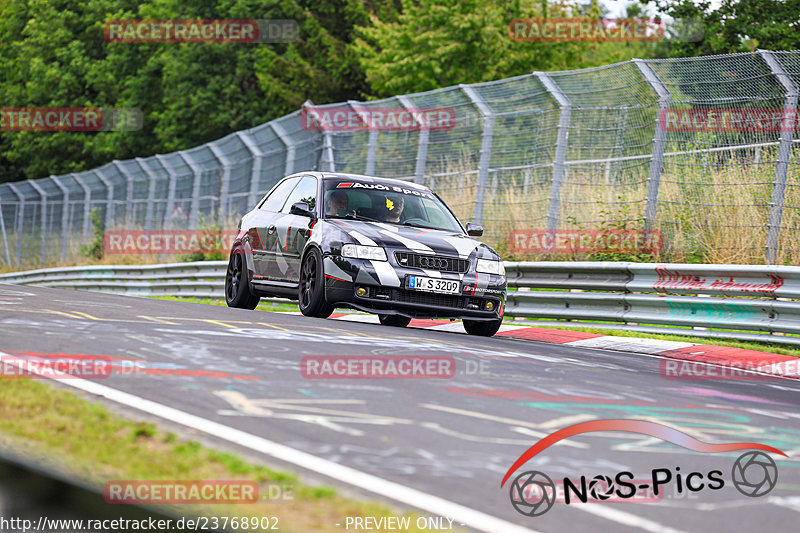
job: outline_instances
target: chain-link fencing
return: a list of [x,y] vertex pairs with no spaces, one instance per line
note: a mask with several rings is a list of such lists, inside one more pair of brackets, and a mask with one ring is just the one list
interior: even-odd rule
[[[541,235],[581,236],[581,232],[607,237],[600,248],[589,238],[564,258],[629,259],[595,253],[621,252],[619,232],[632,231],[659,235],[661,246],[647,249],[649,259],[722,263],[764,263],[797,264],[800,257],[800,152],[797,148],[797,104],[800,81],[800,52],[759,52],[668,60],[638,60],[582,70],[530,74],[492,82],[451,87],[377,101],[308,106],[292,114],[187,151],[110,163],[94,170],[0,185],[0,260],[15,268],[81,261],[80,248],[93,238],[93,209],[106,229],[193,229],[212,221],[228,223],[251,208],[282,176],[305,170],[340,171],[411,180],[432,187],[462,219],[484,224],[486,240],[507,257],[522,259],[554,258],[558,246],[547,248]],[[414,120],[403,124],[378,123],[374,116],[355,128],[334,119],[311,124],[308,118],[310,109],[317,117],[377,113],[384,118],[407,111]],[[446,119],[434,128],[422,118],[435,109]]]

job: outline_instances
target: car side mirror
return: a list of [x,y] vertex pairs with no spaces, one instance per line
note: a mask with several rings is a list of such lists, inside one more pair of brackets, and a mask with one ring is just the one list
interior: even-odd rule
[[484,231],[482,226],[478,224],[471,222],[466,223],[466,231],[469,236],[482,236]]
[[296,202],[291,206],[290,210],[290,214],[309,217],[314,218],[314,214],[311,211],[308,204],[305,202]]

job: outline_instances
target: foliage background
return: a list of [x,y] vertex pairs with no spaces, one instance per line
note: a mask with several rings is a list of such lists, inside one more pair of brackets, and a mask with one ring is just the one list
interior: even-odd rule
[[[141,131],[84,133],[80,132],[0,132],[0,182],[39,178],[94,168],[112,160],[146,156],[189,148],[274,119],[299,108],[307,99],[319,104],[349,100],[366,100],[452,85],[505,78],[530,72],[581,68],[640,58],[693,56],[763,48],[774,49],[800,49],[800,0],[726,0],[713,12],[708,3],[686,0],[656,0],[628,6],[627,16],[648,16],[658,12],[702,21],[705,37],[698,42],[626,43],[544,43],[514,42],[508,37],[507,24],[515,18],[541,17],[600,16],[606,13],[601,5],[567,2],[465,0],[164,0],[3,0],[0,4],[0,107],[134,107],[143,111],[144,125]],[[300,25],[299,39],[289,44],[108,44],[103,37],[103,22],[116,19],[177,19],[295,19]]]

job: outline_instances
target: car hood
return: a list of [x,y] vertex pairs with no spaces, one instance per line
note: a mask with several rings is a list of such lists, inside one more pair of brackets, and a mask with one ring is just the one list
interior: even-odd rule
[[328,221],[332,227],[337,228],[349,236],[351,241],[357,244],[371,245],[375,244],[394,249],[406,249],[421,253],[433,253],[464,258],[475,257],[489,259],[499,259],[498,255],[487,245],[462,233],[383,223],[353,220],[345,220],[337,219]]

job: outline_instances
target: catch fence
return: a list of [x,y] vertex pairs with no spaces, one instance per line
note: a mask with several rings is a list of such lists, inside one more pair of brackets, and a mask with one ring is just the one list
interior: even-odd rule
[[[504,255],[527,259],[554,258],[528,246],[519,246],[510,238],[513,230],[660,232],[665,247],[651,257],[657,260],[747,263],[796,264],[800,258],[800,151],[797,144],[797,102],[800,83],[800,51],[758,51],[750,53],[665,60],[634,60],[595,68],[524,75],[492,82],[457,86],[376,101],[315,106],[309,102],[303,110],[189,150],[110,163],[93,170],[0,185],[0,260],[15,268],[80,261],[80,248],[94,237],[90,213],[96,208],[106,229],[171,229],[204,227],[214,222],[226,225],[248,209],[283,176],[305,170],[340,171],[405,179],[428,185],[438,192],[462,219],[484,224],[486,240]],[[307,114],[345,109],[363,114],[373,110],[447,110],[453,120],[443,128],[428,127],[419,120],[400,129],[369,122],[365,129],[340,128],[333,124],[310,128]]]

